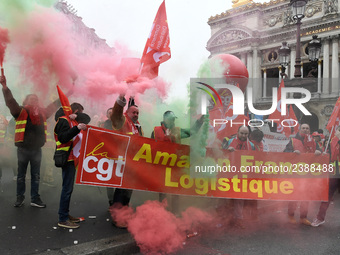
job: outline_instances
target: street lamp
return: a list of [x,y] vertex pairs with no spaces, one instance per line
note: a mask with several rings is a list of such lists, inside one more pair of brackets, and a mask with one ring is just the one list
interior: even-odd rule
[[279,56],[279,60],[281,67],[281,74],[282,80],[285,77],[287,77],[287,74],[285,72],[286,66],[288,66],[289,62],[290,49],[287,45],[287,42],[282,42],[282,45],[278,51]]
[[301,76],[301,60],[300,41],[300,33],[301,21],[304,16],[306,5],[308,1],[309,0],[291,0],[290,3],[290,7],[291,5],[293,15],[293,19],[296,20],[297,30],[297,36],[296,51],[295,68],[294,77],[296,78],[300,78]]
[[321,48],[321,40],[317,38],[319,37],[317,35],[313,35],[312,37],[313,39],[309,42],[308,47],[308,51],[309,59],[311,62],[312,70],[308,73],[307,77],[315,77],[311,74],[317,71],[317,64],[320,56]]

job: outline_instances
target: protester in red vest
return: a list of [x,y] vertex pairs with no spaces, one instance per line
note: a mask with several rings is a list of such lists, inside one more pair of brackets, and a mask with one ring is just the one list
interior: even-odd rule
[[25,195],[25,179],[28,165],[30,162],[31,170],[31,206],[42,208],[47,207],[42,201],[39,194],[40,168],[41,162],[41,147],[46,143],[46,131],[47,129],[46,120],[55,112],[59,105],[57,100],[51,104],[46,108],[40,108],[37,95],[33,94],[27,95],[21,107],[14,98],[10,90],[7,86],[5,76],[0,76],[0,82],[4,88],[2,89],[6,104],[16,121],[15,138],[15,146],[17,146],[18,165],[17,188],[17,200],[14,205],[16,207],[21,207],[24,203]]
[[[182,139],[190,137],[192,133],[196,133],[202,125],[204,116],[197,120],[191,130],[188,128],[186,129],[178,127],[177,128],[175,124],[176,116],[173,111],[166,111],[163,115],[163,121],[161,122],[161,126],[156,126],[151,134],[151,138],[157,141],[163,141],[176,143],[180,143]],[[171,195],[171,203],[170,210],[174,213],[178,213],[178,206],[179,200],[178,202],[179,196],[177,195]],[[159,201],[164,201],[162,200],[166,198],[166,194],[160,192],[159,197]]]
[[203,123],[204,116],[197,120],[191,129],[187,128],[186,129],[178,127],[175,126],[175,121],[177,118],[174,113],[175,112],[170,111],[166,111],[163,115],[163,121],[161,122],[161,126],[156,126],[153,131],[150,137],[158,141],[167,141],[171,142],[180,143],[182,139],[187,138],[191,136],[191,134],[198,132]]
[[[340,179],[334,177],[329,179],[329,194],[328,199],[330,199],[326,202],[321,202],[317,216],[316,216],[310,226],[317,227],[320,225],[325,223],[325,219],[326,213],[330,203],[331,202],[335,192],[339,186],[340,182]],[[340,151],[340,126],[338,126],[335,131],[335,135],[332,140],[330,144],[330,153],[331,157],[330,160],[333,166],[333,172],[339,173]]]
[[[222,148],[232,152],[236,150],[255,150],[255,147],[253,143],[248,139],[249,133],[249,128],[245,126],[240,126],[237,133],[236,137],[228,139],[228,138],[223,139]],[[238,228],[245,228],[242,221],[243,221],[243,206],[248,206],[247,204],[247,200],[237,199],[232,199],[233,203],[233,220],[231,221],[231,225]],[[251,205],[252,207],[252,203],[251,201]]]
[[[295,138],[291,138],[284,151],[285,152],[293,152],[298,154],[305,153],[313,153],[316,155],[320,155],[322,152],[318,145],[310,134],[310,125],[305,123],[300,126],[299,132],[296,134]],[[308,201],[304,201],[300,203],[300,223],[306,225],[311,225],[311,222],[307,218],[309,202]],[[294,215],[295,211],[297,207],[297,201],[290,201],[288,204],[288,217],[290,223],[295,224],[296,222]]]
[[312,135],[315,141],[318,145],[321,150],[324,151],[323,143],[321,134],[320,134],[317,132],[313,132]]
[[[86,130],[87,126],[86,126],[91,120],[89,116],[83,112],[84,109],[82,105],[78,103],[72,103],[71,106],[72,112],[69,116],[65,116],[63,109],[62,107],[57,111],[55,115],[55,119],[57,122],[54,129],[54,136],[56,143],[56,150],[68,152],[68,156],[67,161],[62,167],[62,189],[60,199],[59,208],[58,212],[59,216],[58,226],[66,228],[78,228],[79,226],[77,223],[81,221],[78,217],[74,217],[69,214],[69,208],[71,197],[73,190],[76,168],[75,156],[73,152],[73,148],[75,147],[75,138],[82,130]],[[73,119],[76,122],[72,122]]]
[[[133,98],[130,98],[127,109],[125,113],[123,113],[124,108],[127,103],[124,95],[120,95],[116,101],[112,110],[111,118],[113,130],[126,134],[133,135],[143,136],[143,131],[138,121],[139,115],[139,109],[137,105],[135,105]],[[112,208],[119,208],[123,206],[128,206],[132,195],[132,190],[126,189],[122,189],[116,188],[113,196],[112,203]],[[126,228],[128,224],[124,223],[119,224],[113,219],[115,226],[119,228]]]

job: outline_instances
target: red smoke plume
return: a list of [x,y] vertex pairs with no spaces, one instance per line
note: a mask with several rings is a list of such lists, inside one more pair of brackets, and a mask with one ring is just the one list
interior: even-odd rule
[[[154,80],[138,77],[134,83],[126,84],[125,78],[138,73],[139,65],[139,59],[128,59],[129,53],[125,48],[111,49],[109,47],[101,48],[92,40],[96,39],[95,35],[92,39],[82,33],[75,33],[75,25],[64,15],[52,9],[38,7],[26,16],[22,23],[15,27],[11,28],[11,43],[13,51],[20,54],[21,62],[21,73],[25,82],[30,81],[34,87],[34,91],[46,96],[50,92],[54,93],[56,84],[60,85],[66,91],[71,88],[73,77],[77,77],[72,97],[77,99],[86,100],[87,109],[95,108],[96,114],[105,113],[106,109],[113,106],[115,98],[111,96],[123,93],[129,96],[136,96],[136,103],[140,104],[138,94],[143,94],[147,89],[154,88],[160,97],[165,99],[169,85],[160,79]],[[79,32],[86,28],[80,27]]]
[[182,217],[178,218],[173,214],[165,209],[166,205],[166,202],[161,203],[157,201],[148,201],[136,208],[136,212],[133,213],[132,209],[126,206],[115,210],[111,210],[112,218],[118,223],[127,223],[129,231],[133,236],[142,253],[145,254],[167,254],[175,252],[183,247],[183,242],[187,239],[187,234],[205,229],[209,226],[214,226],[213,222],[214,218],[213,216],[199,209],[191,207],[182,213]]
[[8,34],[8,30],[0,27],[0,63],[1,67],[3,67],[3,63],[4,59],[5,51],[8,43],[10,42]]

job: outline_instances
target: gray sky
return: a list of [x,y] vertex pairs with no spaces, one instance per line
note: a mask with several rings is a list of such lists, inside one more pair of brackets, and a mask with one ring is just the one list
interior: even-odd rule
[[[165,2],[170,34],[170,44],[172,56],[169,60],[161,65],[159,71],[159,76],[172,84],[172,89],[169,97],[186,98],[186,86],[189,82],[191,77],[195,77],[200,66],[209,56],[206,46],[211,34],[209,25],[207,24],[209,17],[219,14],[231,8],[232,4],[232,0],[166,0]],[[109,45],[115,47],[122,47],[131,50],[131,55],[125,57],[141,57],[152,24],[162,0],[126,0],[122,1],[114,0],[67,0],[77,11],[78,16],[82,17],[85,24],[90,27],[94,28],[99,37],[106,39]],[[259,0],[255,2],[265,2]]]

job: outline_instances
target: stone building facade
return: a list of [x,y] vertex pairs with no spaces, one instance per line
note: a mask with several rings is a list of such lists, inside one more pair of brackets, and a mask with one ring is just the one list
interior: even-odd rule
[[[294,78],[296,50],[296,33],[297,27],[293,19],[289,0],[273,0],[267,3],[256,3],[251,0],[233,0],[233,8],[215,16],[210,17],[208,23],[211,28],[211,37],[207,44],[207,49],[213,56],[219,54],[233,54],[242,60],[247,67],[250,79],[248,86],[253,86],[254,100],[258,109],[268,109],[271,105],[271,99],[272,87],[278,87],[281,79],[281,69],[278,51],[284,41],[288,43],[290,50],[290,64],[286,69],[287,79]],[[308,44],[311,40],[313,35],[317,35],[321,39],[322,47],[317,72],[313,73],[315,86],[309,87],[313,97],[305,106],[313,115],[309,117],[303,116],[301,121],[308,121],[311,125],[312,130],[319,128],[324,129],[331,114],[335,103],[340,94],[339,71],[339,64],[340,0],[308,0],[306,8],[305,16],[302,20],[301,29],[301,45],[302,77],[306,78],[311,72],[312,67],[308,57]]]
[[[71,22],[73,26],[73,30],[76,36],[82,38],[86,43],[86,45],[91,46],[95,49],[103,51],[109,54],[114,54],[114,48],[110,47],[106,42],[106,40],[101,38],[96,34],[95,29],[87,27],[83,22],[81,17],[78,16],[73,6],[68,3],[64,0],[59,0],[55,5],[56,9],[66,15],[66,16]],[[79,49],[83,54],[87,54],[87,49]]]

